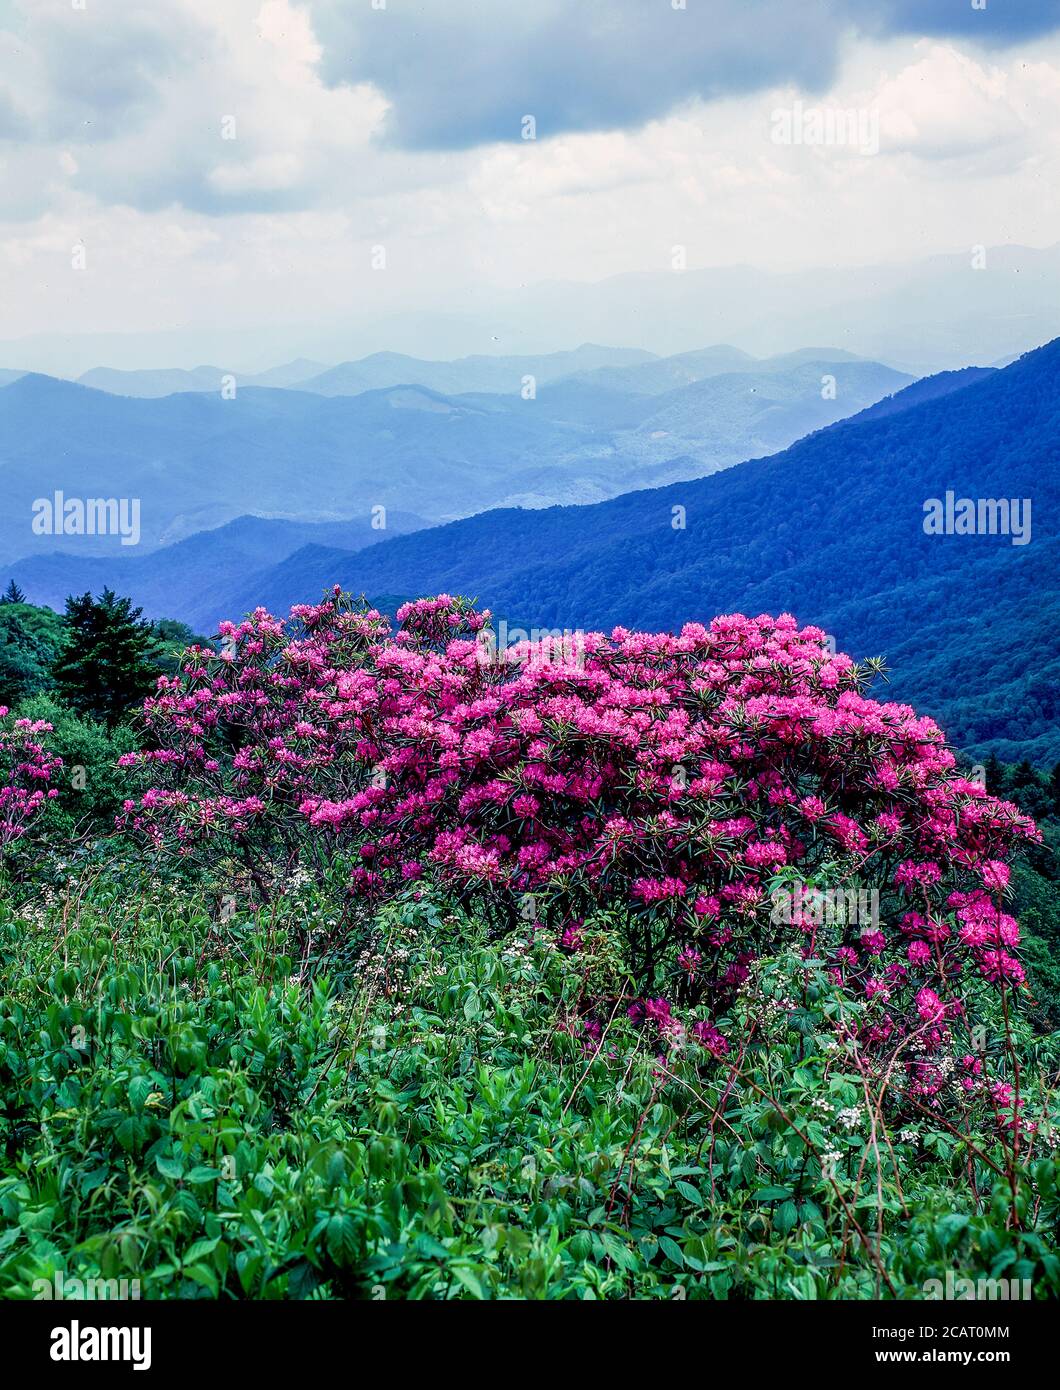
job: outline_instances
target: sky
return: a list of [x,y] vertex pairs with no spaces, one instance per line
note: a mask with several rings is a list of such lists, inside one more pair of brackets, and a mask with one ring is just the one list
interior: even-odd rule
[[[535,281],[593,281],[623,273],[668,270],[678,254],[690,268],[748,265],[775,272],[907,261],[981,244],[1044,247],[1060,242],[1060,0],[547,0],[15,0],[0,0],[0,366],[20,367],[16,339],[178,333],[183,366],[205,359],[220,335],[299,324],[290,342],[313,348],[313,328],[353,321],[384,324],[402,315],[479,313]],[[429,357],[439,344],[425,327],[418,351]]]

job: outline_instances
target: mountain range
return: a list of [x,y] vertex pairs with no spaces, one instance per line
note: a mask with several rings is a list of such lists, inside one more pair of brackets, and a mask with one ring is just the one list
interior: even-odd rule
[[[120,395],[141,398],[150,398],[185,392],[220,392],[230,374],[226,369],[207,364],[190,369],[170,368],[122,370],[100,367],[91,369],[79,376],[78,384]],[[262,372],[238,376],[238,385],[281,388],[295,387],[327,370],[324,364],[300,358]]]
[[123,370],[96,367],[78,377],[79,384],[119,395],[141,398],[160,397],[178,392],[221,392],[226,379],[239,385],[293,388],[326,396],[351,395],[402,385],[416,384],[447,395],[478,393],[520,395],[528,378],[538,385],[568,380],[629,395],[659,394],[709,377],[740,372],[777,374],[811,361],[848,362],[863,360],[841,349],[804,349],[761,360],[726,343],[665,357],[641,350],[611,348],[587,343],[574,350],[538,355],[473,355],[450,361],[428,360],[394,352],[379,352],[327,368],[302,358],[256,374],[244,375],[216,366],[201,366],[188,370],[178,368]]
[[67,498],[106,497],[139,499],[141,546],[146,551],[222,525],[246,513],[321,522],[363,515],[378,505],[437,523],[493,507],[585,503],[707,472],[780,449],[806,433],[866,407],[910,380],[882,364],[839,358],[702,378],[659,395],[618,391],[572,376],[545,383],[527,400],[519,389],[451,395],[414,382],[332,397],[297,389],[242,387],[231,400],[215,392],[184,391],[157,398],[125,397],[30,373],[0,389],[0,562],[60,551],[129,557],[117,536],[33,534],[33,502],[61,491]]
[[370,514],[329,522],[309,522],[247,516],[142,555],[132,555],[125,559],[54,552],[26,559],[9,568],[8,575],[37,603],[61,611],[69,594],[100,593],[105,586],[132,597],[150,619],[210,613],[202,627],[212,633],[221,617],[230,615],[231,594],[266,581],[266,575],[288,556],[307,547],[342,548],[344,553],[413,531],[428,523],[410,514],[388,511],[383,529]]

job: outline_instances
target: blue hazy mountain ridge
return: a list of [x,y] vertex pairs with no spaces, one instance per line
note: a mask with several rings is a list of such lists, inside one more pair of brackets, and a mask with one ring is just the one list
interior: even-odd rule
[[598,368],[630,366],[651,360],[655,354],[638,349],[614,348],[587,343],[575,349],[540,355],[497,356],[477,354],[449,361],[424,360],[393,352],[378,352],[359,360],[342,363],[305,382],[303,388],[324,395],[347,395],[394,385],[414,383],[450,395],[478,392],[497,393],[519,393],[525,377],[533,377],[538,384]]
[[[219,392],[229,371],[209,364],[189,369],[173,368],[126,370],[106,368],[93,368],[78,377],[79,384],[116,394],[139,398],[154,398],[182,392]],[[326,370],[325,364],[305,359],[297,359],[262,372],[248,375],[235,374],[239,385],[284,388],[295,387]]]
[[427,526],[423,519],[407,513],[387,511],[384,528],[370,515],[329,522],[306,522],[246,515],[215,529],[141,555],[113,556],[83,556],[57,552],[28,558],[8,568],[7,573],[35,602],[62,611],[67,595],[101,591],[105,587],[132,597],[148,618],[157,619],[185,613],[210,614],[205,625],[212,633],[221,617],[231,616],[230,594],[253,583],[289,555],[308,546],[329,547],[348,552]]
[[[792,612],[801,622],[821,625],[857,658],[883,654],[891,667],[889,694],[939,719],[955,744],[1048,763],[1060,757],[1060,527],[1060,339],[1002,369],[981,375],[950,374],[933,388],[919,382],[892,397],[885,412],[834,424],[778,454],[706,477],[578,508],[495,511],[391,541],[354,556],[315,548],[297,552],[231,599],[234,613],[263,601],[276,612],[335,583],[369,595],[449,592],[471,595],[523,627],[608,629],[617,624],[669,630],[725,612]],[[1031,499],[1031,540],[1023,546],[1004,535],[929,535],[924,532],[925,501],[955,497]],[[685,529],[674,528],[674,508],[684,508]]]
[[539,385],[565,380],[635,395],[660,393],[711,376],[743,371],[781,372],[807,361],[867,361],[843,349],[811,348],[760,359],[724,343],[663,358],[643,350],[607,347],[586,343],[574,350],[534,355],[473,355],[449,361],[423,359],[396,352],[379,352],[329,368],[301,359],[250,375],[215,366],[129,370],[94,368],[78,376],[78,383],[115,394],[140,398],[164,396],[176,392],[219,392],[227,374],[242,387],[261,386],[298,389],[324,395],[350,395],[413,383],[446,395],[481,393],[519,394],[527,377]]
[[[0,562],[59,551],[128,555],[116,537],[32,534],[33,501],[43,496],[139,498],[142,548],[151,550],[249,513],[322,520],[362,514],[378,504],[438,523],[494,507],[587,503],[727,467],[751,455],[775,452],[816,427],[863,409],[909,379],[878,363],[802,363],[770,374],[708,378],[660,396],[622,394],[569,378],[542,386],[533,400],[518,391],[448,396],[416,383],[332,398],[293,389],[240,388],[230,401],[216,393],[182,392],[159,398],[124,397],[30,373],[0,389]],[[822,399],[821,380],[830,374],[838,381],[835,399]]]
[[654,354],[641,350],[584,344],[574,350],[534,355],[473,355],[449,361],[428,360],[397,352],[377,352],[360,359],[331,366],[302,359],[249,375],[214,366],[133,370],[93,368],[78,377],[78,383],[115,394],[142,397],[163,396],[178,391],[219,391],[226,372],[235,377],[240,385],[300,389],[323,395],[352,395],[399,385],[416,384],[450,395],[472,392],[519,391],[524,376],[530,375],[540,382],[604,367],[622,368],[654,360]]
[[723,344],[699,350],[676,354],[626,366],[608,366],[578,373],[574,379],[580,382],[638,394],[660,394],[711,376],[744,372],[769,373],[786,370],[809,361],[848,362],[868,360],[842,349],[830,348],[808,348],[760,359],[732,346]]
[[978,262],[967,250],[906,263],[840,266],[794,271],[766,271],[743,265],[673,271],[631,272],[590,283],[563,281],[541,282],[520,288],[500,310],[505,320],[525,335],[549,334],[622,344],[634,325],[638,341],[663,354],[685,352],[704,342],[738,341],[745,350],[766,356],[818,341],[850,348],[869,358],[892,362],[920,375],[976,362],[991,364],[1008,355],[1023,352],[1055,335],[1060,294],[1060,245],[1041,248],[1013,245],[990,246]]
[[888,396],[850,417],[850,421],[863,422],[910,409],[914,405],[950,394],[989,377],[998,368],[992,367],[969,367],[952,371],[941,372],[929,377],[922,378],[895,395]]

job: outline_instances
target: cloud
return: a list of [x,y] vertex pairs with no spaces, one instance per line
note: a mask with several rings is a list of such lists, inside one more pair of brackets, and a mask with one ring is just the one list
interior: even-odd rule
[[18,113],[18,133],[24,138],[44,142],[55,140],[95,141],[113,139],[144,119],[161,102],[161,88],[167,78],[185,68],[201,51],[208,34],[185,8],[170,5],[153,13],[122,4],[122,0],[94,0],[83,8],[50,0],[22,8],[22,23],[0,34],[0,79],[13,111]]
[[877,39],[900,35],[960,36],[990,46],[1003,46],[1060,28],[1060,0],[987,0],[986,9],[972,9],[972,0],[717,0],[553,0],[487,5],[478,0],[447,0],[444,5],[411,4],[409,0],[382,0],[382,8],[346,0],[299,0],[311,15],[322,49],[321,72],[331,84],[368,81],[391,102],[384,133],[394,145],[411,149],[458,149],[521,138],[523,116],[534,116],[538,136],[636,127],[666,115],[692,99],[708,100],[790,84],[811,92],[823,90],[834,77],[845,39],[857,31]]
[[953,159],[976,155],[980,172],[984,172],[983,159],[1010,161],[1018,152],[1013,148],[1031,133],[1030,124],[1021,117],[1010,94],[1013,85],[1004,69],[981,64],[947,44],[922,44],[923,56],[883,83],[873,103],[880,110],[881,144],[888,153],[908,152],[927,159]]
[[213,0],[181,0],[143,15],[119,0],[90,0],[84,11],[50,0],[23,9],[23,22],[0,33],[0,79],[6,78],[10,94],[0,105],[0,164],[5,172],[5,215],[30,218],[61,202],[64,195],[153,211],[176,205],[211,215],[295,210],[316,204],[343,176],[359,153],[371,164],[371,138],[386,108],[385,98],[365,85],[326,88],[315,69],[321,53],[306,13],[284,0],[227,0],[222,11]]
[[[591,280],[670,267],[674,245],[686,245],[690,268],[751,263],[777,270],[896,260],[978,244],[1050,244],[1060,238],[1060,37],[1025,42],[1029,26],[1053,22],[1039,5],[989,0],[980,38],[923,38],[926,29],[967,24],[965,0],[935,6],[784,0],[690,0],[684,12],[664,0],[478,0],[388,0],[385,12],[364,1],[170,0],[162,7],[94,0],[74,13],[66,0],[0,1],[0,291],[7,337],[45,327],[70,332],[192,324],[337,323],[336,340],[355,324],[365,351],[384,346],[444,355],[447,339],[375,336],[366,325],[431,309],[455,321],[473,313],[486,336],[460,341],[469,352],[505,334],[504,293],[539,279]],[[774,142],[772,111],[798,102],[827,109],[879,109],[879,154],[837,144]],[[537,115],[537,141],[519,138],[523,115]],[[372,269],[371,247],[386,245],[387,272]],[[87,272],[71,267],[73,246],[87,248]],[[74,82],[79,52],[94,80]],[[311,334],[298,349],[322,357]]]
[[[860,25],[879,40],[901,31],[959,30],[997,46],[1055,25],[1060,0],[987,0],[986,11],[953,0],[683,0],[573,0],[447,1],[443,3],[355,0],[168,0],[165,6],[132,6],[125,0],[87,0],[83,10],[64,0],[0,0],[0,161],[8,219],[30,219],[73,198],[151,211],[178,206],[209,215],[291,212],[372,199],[384,186],[396,204],[408,188],[447,185],[464,177],[461,160],[497,153],[487,207],[514,218],[528,202],[643,179],[630,139],[654,124],[780,87],[820,97],[835,83]],[[932,147],[923,101],[909,89],[911,119],[899,111],[891,125],[896,145],[927,156]],[[537,141],[522,140],[526,115],[535,119]],[[553,167],[544,168],[533,151],[550,148]],[[569,140],[595,136],[597,145],[581,149]],[[960,148],[962,134],[955,124],[948,143]],[[990,124],[975,115],[975,132]]]

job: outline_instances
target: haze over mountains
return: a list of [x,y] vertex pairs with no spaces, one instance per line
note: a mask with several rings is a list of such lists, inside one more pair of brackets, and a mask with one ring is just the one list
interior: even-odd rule
[[752,353],[765,356],[791,351],[808,343],[825,342],[923,374],[975,363],[989,365],[1051,339],[1060,323],[1060,244],[1041,249],[1019,246],[986,247],[969,245],[967,250],[914,262],[779,273],[743,266],[674,272],[668,270],[619,276],[594,284],[557,283],[531,286],[513,298],[511,312],[525,335],[565,329],[581,339],[624,344],[634,324],[638,342],[664,354],[684,352],[706,341],[731,342]]
[[[190,369],[174,368],[120,370],[102,367],[90,369],[78,378],[80,384],[119,395],[144,398],[160,397],[181,392],[221,392],[229,373],[225,368],[205,365]],[[324,364],[300,358],[262,372],[243,376],[240,381],[241,385],[280,388],[295,387],[326,370]]]
[[221,617],[231,615],[231,596],[264,579],[279,562],[305,547],[329,547],[350,551],[410,532],[428,524],[420,518],[395,510],[386,514],[386,529],[376,527],[370,514],[332,522],[308,522],[244,516],[214,530],[201,532],[174,544],[125,559],[54,552],[20,561],[8,573],[35,602],[62,611],[67,595],[101,591],[105,586],[132,597],[154,619],[170,616],[211,614],[201,629],[212,633]]
[[[1060,246],[974,246],[971,230],[968,246],[952,253],[907,262],[824,267],[785,273],[735,265],[671,271],[669,246],[660,249],[658,270],[609,277],[595,282],[546,281],[507,290],[492,285],[477,299],[464,293],[428,306],[417,300],[386,313],[343,314],[330,324],[317,315],[312,322],[78,335],[47,333],[0,342],[0,362],[4,367],[74,377],[101,365],[129,370],[211,362],[235,363],[239,373],[256,372],[295,356],[332,364],[364,357],[382,342],[394,350],[440,360],[485,353],[548,354],[559,344],[598,343],[668,355],[697,350],[705,343],[729,343],[760,357],[797,350],[809,343],[830,344],[920,375],[976,363],[989,366],[1052,338],[1060,321]],[[701,248],[688,247],[693,266]]]
[[[380,506],[436,523],[492,507],[584,503],[713,471],[781,448],[810,431],[857,411],[906,384],[909,378],[883,365],[845,357],[807,361],[804,354],[777,362],[743,362],[744,370],[694,379],[663,393],[614,389],[576,374],[544,381],[530,400],[521,392],[527,362],[509,364],[491,381],[508,389],[447,395],[420,383],[404,383],[331,397],[300,389],[241,387],[232,400],[212,391],[184,391],[157,398],[125,397],[30,373],[0,389],[0,560],[9,561],[59,550],[129,557],[117,536],[34,535],[31,528],[33,502],[42,496],[137,498],[140,503],[141,550],[169,544],[249,513],[321,522],[363,516]],[[649,354],[590,348],[559,356],[552,369],[657,366]],[[499,369],[476,364],[441,364],[465,373],[464,386]],[[707,360],[678,368],[677,380],[707,369]]]

